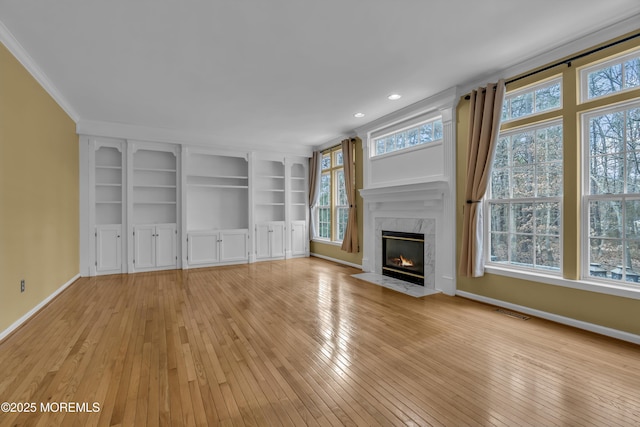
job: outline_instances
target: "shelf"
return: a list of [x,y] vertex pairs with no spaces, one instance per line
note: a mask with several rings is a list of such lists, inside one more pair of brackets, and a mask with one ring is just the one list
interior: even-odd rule
[[187,184],[189,188],[190,187],[212,188],[222,188],[243,189],[249,189],[248,185],[241,186],[235,185],[229,185],[209,184]]
[[99,165],[95,165],[96,169],[107,169],[116,170],[120,170],[123,168],[120,166],[108,166],[104,165],[104,166]]
[[151,184],[149,185],[135,185],[133,186],[134,190],[136,188],[177,188],[177,186],[175,185],[159,185]]
[[122,187],[122,184],[116,183],[95,183],[96,187]]
[[306,190],[291,190],[292,193],[306,193]]
[[291,179],[294,180],[303,180],[306,178],[304,177],[298,177],[292,176]]
[[152,168],[133,168],[134,172],[138,171],[147,172],[169,172],[174,173],[178,171],[175,169],[170,169]]
[[176,204],[175,200],[174,202],[164,201],[149,201],[147,202],[135,202],[132,204],[137,205],[174,205]]
[[286,190],[282,189],[260,189],[257,191],[264,192],[283,192]]
[[306,206],[306,203],[293,203],[290,205],[295,206]]
[[187,179],[191,177],[205,178],[222,179],[248,179],[248,176],[242,176],[222,175],[217,175],[197,174],[187,174]]
[[257,205],[264,206],[283,206],[286,204],[282,203],[274,203],[276,202],[270,203],[264,203],[260,202],[262,203],[257,203]]
[[286,178],[284,176],[276,175],[258,175],[257,178],[275,179],[282,179]]
[[119,201],[97,201],[94,203],[99,204],[120,204],[123,202]]

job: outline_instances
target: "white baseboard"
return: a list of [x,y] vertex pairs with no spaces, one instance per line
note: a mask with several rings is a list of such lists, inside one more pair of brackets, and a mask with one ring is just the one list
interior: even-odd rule
[[4,331],[0,332],[0,342],[39,311],[47,304],[79,278],[82,276],[78,274],[64,284],[45,299],[15,322],[11,325]]
[[640,344],[640,335],[638,335],[599,325],[574,319],[543,311],[479,295],[463,291],[457,290],[456,295],[473,300],[505,308],[537,317],[596,333],[636,344]]
[[310,256],[319,258],[323,259],[337,263],[353,267],[358,269],[362,269],[362,266],[357,264],[351,263],[343,260],[337,259],[322,255],[314,253],[310,253]]

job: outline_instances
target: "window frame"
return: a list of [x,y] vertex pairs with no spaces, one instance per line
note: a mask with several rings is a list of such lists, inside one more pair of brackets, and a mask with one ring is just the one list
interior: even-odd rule
[[[339,229],[340,209],[348,209],[348,199],[345,205],[338,203],[339,192],[338,185],[339,185],[338,174],[344,171],[344,165],[338,161],[342,156],[342,150],[341,145],[322,151],[322,159],[330,158],[329,167],[322,169],[322,162],[320,175],[322,181],[322,176],[329,176],[330,185],[329,198],[329,206],[317,204],[313,213],[315,221],[318,226],[313,240],[328,244],[341,244],[343,239],[339,239]],[[320,236],[320,209],[329,207],[330,224],[329,225],[329,238]],[[354,160],[355,163],[355,156],[353,156]]]
[[[589,147],[590,136],[589,123],[592,118],[636,108],[640,108],[640,97],[627,101],[607,104],[601,107],[580,113],[579,121],[581,131],[580,140],[582,151],[582,164],[581,221],[580,227],[581,245],[581,278],[605,285],[614,285],[640,290],[640,283],[608,278],[602,278],[590,275],[591,258],[590,231],[591,219],[590,204],[594,201],[620,201],[622,205],[627,201],[640,201],[640,192],[632,193],[626,192],[626,178],[624,182],[625,191],[617,193],[609,193],[591,194],[590,187],[590,162],[591,158]],[[623,218],[620,224],[621,235],[620,239],[623,249],[628,240],[626,236],[625,218],[626,214],[623,212]],[[624,158],[628,152],[625,148],[621,154]],[[614,238],[601,237],[606,240]],[[639,283],[636,286],[630,283]],[[640,274],[640,270],[634,272]],[[597,97],[602,98],[608,95]]]
[[[444,133],[444,129],[442,121],[442,116],[438,115],[434,116],[432,115],[427,118],[422,118],[417,122],[411,121],[400,127],[392,126],[382,133],[378,133],[370,138],[370,142],[369,157],[376,160],[382,158],[408,152],[409,151],[435,145],[439,145],[443,143]],[[432,124],[431,131],[432,138],[430,141],[420,142],[414,145],[406,145],[406,141],[404,147],[378,154],[376,147],[379,140],[402,134],[410,130],[416,129],[418,133],[418,140],[420,137],[420,128],[428,124]],[[436,134],[435,127],[436,122],[440,124],[440,137],[436,139],[435,136]]]
[[[563,228],[563,190],[560,195],[552,196],[535,196],[523,197],[491,198],[492,192],[492,176],[491,174],[486,195],[483,204],[483,213],[485,220],[483,220],[483,229],[485,238],[483,240],[486,267],[497,267],[511,270],[526,271],[533,274],[542,273],[554,276],[563,276],[563,253],[564,249]],[[510,239],[517,235],[531,235],[534,243],[533,256],[533,265],[519,265],[511,262],[511,253],[509,249],[507,262],[492,261],[490,257],[491,253],[491,239],[493,231],[491,221],[491,206],[495,204],[505,204],[510,213],[514,204],[530,204],[535,208],[535,203],[557,203],[559,207],[559,230],[557,235],[559,242],[559,266],[558,270],[551,268],[537,267],[535,245],[536,238],[544,236],[551,237],[548,233],[536,233],[535,224],[532,224],[532,233],[516,233],[511,230],[511,225],[507,223],[507,231],[503,233],[509,240],[508,244],[510,248]],[[561,117],[548,120],[527,123],[520,126],[501,130],[499,134],[498,139],[532,131],[535,135],[538,130],[563,125]],[[549,162],[536,162],[531,165],[535,168],[539,164],[544,164]],[[511,172],[515,166],[510,162],[507,167]],[[564,155],[564,132],[563,134],[563,157]],[[509,185],[513,187],[514,183],[510,181]],[[565,179],[560,185],[563,187]],[[511,212],[507,218],[511,218]],[[533,179],[537,178],[534,173]],[[562,156],[560,162],[564,161]]]
[[[622,72],[624,77],[624,63],[629,60],[633,59],[640,58],[640,48],[636,48],[593,63],[580,68],[579,73],[577,77],[579,85],[579,98],[578,102],[581,104],[603,99],[627,92],[637,90],[640,86],[625,88],[623,87],[618,91],[613,92],[589,98],[588,93],[589,89],[588,78],[589,74],[594,72],[620,64],[622,67]],[[624,79],[621,84],[624,86]]]

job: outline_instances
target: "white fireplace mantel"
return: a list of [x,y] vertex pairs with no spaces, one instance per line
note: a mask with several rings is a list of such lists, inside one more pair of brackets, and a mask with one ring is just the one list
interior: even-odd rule
[[359,190],[361,196],[366,204],[419,201],[424,202],[435,201],[433,202],[441,201],[446,193],[449,189],[448,179],[443,176],[438,176],[429,181],[389,186],[368,188]]

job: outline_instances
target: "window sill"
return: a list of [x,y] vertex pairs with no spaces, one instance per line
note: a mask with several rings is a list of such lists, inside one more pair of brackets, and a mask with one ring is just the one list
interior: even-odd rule
[[314,243],[324,244],[329,245],[341,247],[342,245],[342,241],[334,241],[323,239],[317,238],[313,238],[312,241]]
[[572,280],[553,275],[535,272],[521,271],[494,266],[485,266],[485,273],[493,274],[552,285],[593,292],[622,297],[640,300],[640,286],[636,289],[627,286],[623,286],[607,283],[602,283],[584,280]]

